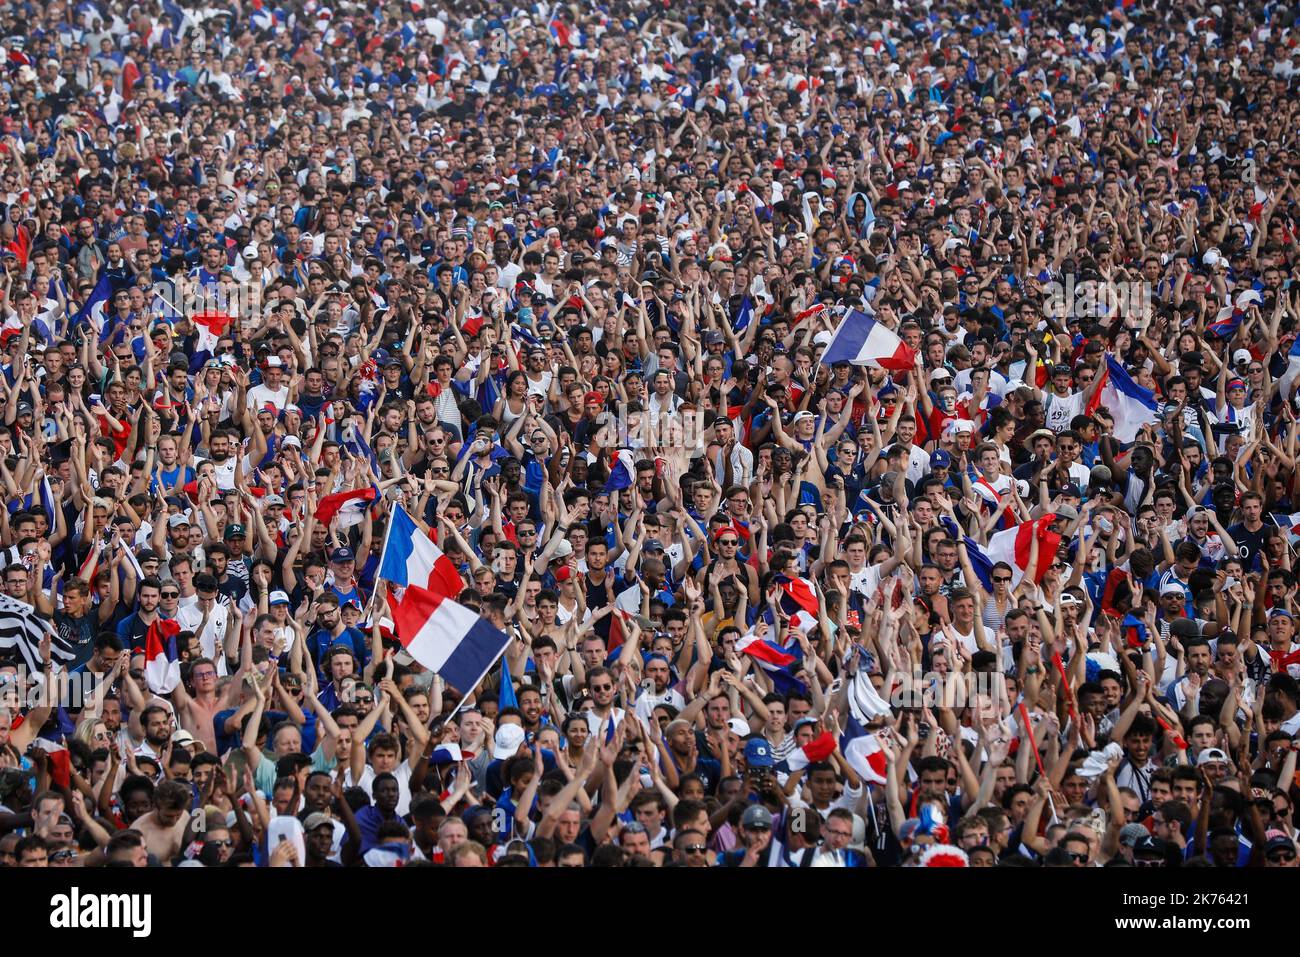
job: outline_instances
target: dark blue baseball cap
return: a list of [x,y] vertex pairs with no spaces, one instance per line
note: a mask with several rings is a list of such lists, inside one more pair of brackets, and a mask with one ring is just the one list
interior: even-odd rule
[[771,768],[775,763],[771,753],[770,745],[764,738],[752,738],[745,745],[745,757],[747,768]]

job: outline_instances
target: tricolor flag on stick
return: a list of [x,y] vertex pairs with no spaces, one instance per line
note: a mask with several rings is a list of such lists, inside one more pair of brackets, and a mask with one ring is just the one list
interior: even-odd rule
[[401,505],[393,504],[376,576],[396,586],[419,586],[446,597],[457,596],[465,586],[454,564],[419,527]]
[[366,488],[343,491],[326,496],[319,501],[315,515],[316,520],[327,526],[337,517],[340,528],[348,528],[360,522],[364,517],[365,509],[380,496],[377,486],[372,485]]
[[410,585],[393,613],[398,639],[407,652],[421,664],[436,673],[448,684],[465,696],[469,695],[506,650],[510,637],[464,606],[420,586]]
[[840,362],[863,366],[869,366],[896,371],[907,371],[915,365],[915,354],[892,330],[859,310],[851,310],[836,329],[820,360],[825,366]]
[[802,770],[812,764],[826,761],[836,748],[836,740],[833,735],[828,732],[824,732],[808,744],[794,750],[787,756],[787,766],[792,773]]
[[1095,391],[1084,412],[1090,416],[1099,407],[1104,405],[1110,412],[1114,420],[1113,435],[1124,444],[1134,442],[1141,427],[1146,424],[1154,423],[1158,417],[1158,405],[1152,392],[1136,384],[1122,366],[1108,353],[1105,365],[1099,374],[1104,378],[1101,387]]
[[850,715],[847,720],[845,730],[840,739],[840,747],[845,759],[862,780],[874,784],[884,784],[887,780],[888,759],[875,735],[867,731]]

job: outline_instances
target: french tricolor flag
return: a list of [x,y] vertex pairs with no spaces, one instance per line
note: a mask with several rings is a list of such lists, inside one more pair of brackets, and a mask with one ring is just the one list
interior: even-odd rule
[[991,570],[993,565],[1003,561],[1012,568],[1012,588],[1016,587],[1024,576],[1030,572],[1029,563],[1032,540],[1037,536],[1039,543],[1037,566],[1033,571],[1032,578],[1036,585],[1054,562],[1061,536],[1049,528],[1057,517],[1050,513],[1032,522],[1024,523],[1015,528],[999,532],[990,537],[987,546],[982,547],[968,537],[964,538],[973,571],[988,592],[992,592]]
[[605,492],[621,491],[632,486],[635,479],[635,453],[627,448],[616,451],[611,467],[609,477],[604,487]]
[[180,682],[180,668],[176,643],[176,636],[180,630],[180,624],[173,620],[158,619],[149,626],[146,638],[146,653],[145,676],[146,684],[154,694],[166,695],[172,692]]
[[814,763],[826,761],[836,748],[836,739],[828,732],[824,732],[806,745],[791,752],[786,759],[787,766],[792,773],[801,770]]
[[739,334],[745,330],[753,320],[754,314],[753,304],[751,299],[747,293],[742,300],[736,317],[733,326],[734,331]]
[[796,325],[805,320],[825,313],[827,306],[820,302],[795,314],[793,318],[792,325]]
[[1220,309],[1214,320],[1209,323],[1206,328],[1207,337],[1226,339],[1234,336],[1245,318],[1245,312],[1229,304]]
[[45,751],[49,760],[49,771],[52,781],[60,787],[66,789],[71,786],[71,764],[70,753],[64,745],[47,738],[38,738],[33,741],[33,747]]
[[629,633],[629,626],[632,615],[622,608],[616,608],[611,615],[608,637],[606,645],[607,654],[613,655],[627,640]]
[[472,691],[506,650],[510,637],[466,607],[425,588],[409,584],[393,615],[399,640],[405,650],[422,665],[438,674],[447,684],[466,696]]
[[913,367],[916,354],[891,330],[859,310],[850,310],[838,327],[822,355],[821,363],[829,365],[839,362],[905,372]]
[[205,351],[211,354],[215,352],[219,340],[223,336],[233,320],[232,316],[221,313],[205,313],[193,316],[193,321],[197,334],[197,338],[195,346],[195,351]]
[[358,523],[363,519],[366,508],[379,497],[379,491],[375,485],[362,489],[347,490],[326,496],[319,501],[315,515],[316,520],[327,527],[337,515],[339,528],[348,528]]
[[790,626],[809,632],[816,627],[819,621],[820,609],[815,587],[812,581],[805,578],[793,578],[783,575],[776,575],[773,580],[780,586],[782,593],[780,601],[781,610],[791,618]]
[[446,743],[435,748],[430,757],[429,764],[447,764],[458,763],[465,758],[458,743]]
[[1123,367],[1111,355],[1107,354],[1106,363],[1099,373],[1103,378],[1103,383],[1093,396],[1085,411],[1090,415],[1103,404],[1110,412],[1114,419],[1113,435],[1123,443],[1133,443],[1141,426],[1154,422],[1158,419],[1158,406],[1153,393],[1134,382]]
[[400,505],[394,504],[381,554],[377,576],[396,586],[417,586],[443,596],[456,596],[465,586],[455,565],[423,531]]
[[840,739],[840,747],[845,759],[862,780],[874,784],[886,784],[888,761],[887,757],[875,735],[867,731],[850,715],[847,720],[845,730]]
[[785,668],[794,663],[797,659],[774,643],[758,638],[754,633],[750,633],[737,640],[736,651],[747,654],[762,665],[769,665],[779,668]]

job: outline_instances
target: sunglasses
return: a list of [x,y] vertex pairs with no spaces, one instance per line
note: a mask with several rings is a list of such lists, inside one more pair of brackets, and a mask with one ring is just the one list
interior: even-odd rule
[[707,849],[706,845],[700,844],[692,844],[683,846],[683,851],[688,854],[702,854],[706,853]]
[[162,598],[179,598],[179,591],[165,591],[160,593]]
[[1002,576],[1000,577],[993,577],[992,580],[993,583],[1010,583],[1012,580],[1011,576]]
[[1266,854],[1266,859],[1271,863],[1288,863],[1296,860],[1297,855],[1294,852],[1282,851]]

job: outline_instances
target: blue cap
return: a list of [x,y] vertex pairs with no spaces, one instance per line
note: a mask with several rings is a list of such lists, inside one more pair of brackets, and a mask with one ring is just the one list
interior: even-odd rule
[[944,450],[940,449],[931,453],[930,458],[930,464],[932,468],[946,468],[951,466],[951,455]]
[[350,561],[355,561],[355,555],[352,549],[347,547],[341,547],[334,550],[330,556],[331,562],[336,563],[342,563]]
[[752,738],[745,745],[745,757],[747,768],[770,768],[774,766],[774,762],[771,752],[769,743],[763,738]]

